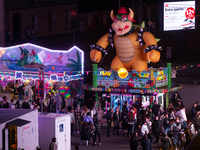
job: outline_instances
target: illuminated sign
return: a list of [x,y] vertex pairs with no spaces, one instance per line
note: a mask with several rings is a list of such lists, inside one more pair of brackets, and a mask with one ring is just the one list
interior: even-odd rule
[[106,76],[110,77],[112,73],[112,71],[100,71],[100,76]]
[[195,1],[178,1],[174,2],[164,2],[164,22],[164,31],[177,30],[194,29],[195,29]]
[[158,71],[156,80],[158,81],[166,79],[166,77],[164,73],[164,71]]
[[140,73],[139,72],[138,77],[149,78],[150,74],[151,73]]
[[15,71],[15,79],[23,79],[23,72],[21,71]]
[[123,79],[125,79],[128,75],[128,71],[124,68],[120,68],[118,71],[118,76]]
[[148,78],[150,77],[150,73],[133,73],[133,77],[137,77]]

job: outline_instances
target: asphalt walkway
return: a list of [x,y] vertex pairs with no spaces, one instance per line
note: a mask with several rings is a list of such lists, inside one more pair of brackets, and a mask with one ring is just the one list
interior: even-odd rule
[[[107,126],[102,126],[101,141],[101,146],[99,146],[98,140],[98,136],[97,138],[97,142],[95,146],[92,145],[92,138],[90,139],[91,143],[87,146],[86,147],[86,142],[85,140],[81,146],[80,142],[81,144],[80,138],[80,134],[76,133],[75,129],[74,131],[74,134],[71,139],[72,150],[75,150],[75,146],[77,145],[79,146],[79,150],[130,150],[130,145],[129,138],[125,136],[126,134],[125,132],[121,131],[120,130],[119,135],[117,135],[109,137],[106,136],[106,130]],[[153,146],[152,150],[160,150],[162,144],[161,142],[157,144],[153,144]],[[138,150],[142,150],[142,147],[140,146],[138,146]],[[112,128],[111,128],[110,132],[111,134],[112,132]],[[140,136],[137,138],[141,138]],[[161,140],[161,135],[160,138]]]

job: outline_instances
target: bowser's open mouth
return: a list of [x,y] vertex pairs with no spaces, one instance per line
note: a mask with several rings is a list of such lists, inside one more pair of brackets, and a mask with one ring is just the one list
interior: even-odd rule
[[115,29],[116,33],[118,31],[124,31],[130,28],[128,27],[130,26],[125,26],[122,30],[122,28]]

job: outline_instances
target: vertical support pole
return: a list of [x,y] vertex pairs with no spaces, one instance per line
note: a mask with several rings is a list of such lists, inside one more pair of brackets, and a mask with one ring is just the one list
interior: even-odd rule
[[[93,87],[97,87],[97,64],[93,64]],[[95,99],[97,102],[97,108],[99,104],[98,103],[98,93],[99,92],[95,91]]]
[[[152,88],[154,78],[153,69],[150,69],[150,80],[151,80],[150,84],[150,88]],[[155,85],[154,84],[154,86],[155,86]]]
[[168,87],[170,90],[171,86],[171,63],[167,63],[168,73]]
[[[168,89],[171,89],[171,63],[167,63],[168,73]],[[169,103],[169,93],[170,92],[166,93],[166,109],[168,107]]]
[[153,105],[153,94],[151,94],[150,97],[150,109],[152,109]]

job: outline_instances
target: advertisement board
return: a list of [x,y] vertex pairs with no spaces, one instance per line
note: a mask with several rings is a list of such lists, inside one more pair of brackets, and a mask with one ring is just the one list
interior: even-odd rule
[[164,27],[164,31],[180,30],[191,29],[195,29],[195,1],[180,1],[176,2],[164,2],[164,24],[163,22]]

